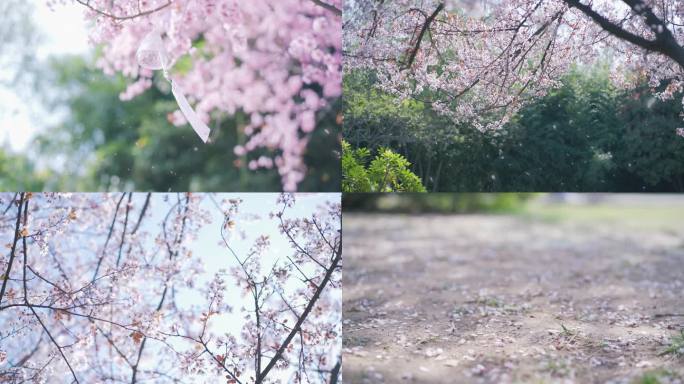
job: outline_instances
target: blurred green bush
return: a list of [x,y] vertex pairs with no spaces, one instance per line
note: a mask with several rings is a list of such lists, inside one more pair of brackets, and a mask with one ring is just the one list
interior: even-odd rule
[[380,212],[403,213],[509,213],[522,210],[527,202],[537,195],[530,193],[436,193],[424,194],[412,193],[372,194],[352,193],[343,195],[343,210],[351,212]]

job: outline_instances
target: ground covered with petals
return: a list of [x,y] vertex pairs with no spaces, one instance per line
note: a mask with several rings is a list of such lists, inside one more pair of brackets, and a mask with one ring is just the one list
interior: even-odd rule
[[550,215],[470,216],[425,215],[421,216],[345,215],[345,268],[344,327],[345,379],[355,383],[402,382],[441,383],[467,382],[484,383],[681,383],[684,376],[683,341],[679,335],[684,326],[682,291],[684,287],[684,229],[677,222],[674,209],[602,212],[593,217],[562,218]]

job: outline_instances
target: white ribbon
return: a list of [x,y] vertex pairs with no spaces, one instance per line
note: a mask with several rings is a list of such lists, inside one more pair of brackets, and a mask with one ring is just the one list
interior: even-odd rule
[[168,61],[160,30],[154,30],[147,35],[141,43],[137,51],[136,56],[138,63],[141,67],[153,70],[162,70],[164,77],[170,82],[172,91],[182,113],[188,122],[205,144],[208,141],[210,129],[197,115],[185,97],[181,88],[169,75],[167,67]]

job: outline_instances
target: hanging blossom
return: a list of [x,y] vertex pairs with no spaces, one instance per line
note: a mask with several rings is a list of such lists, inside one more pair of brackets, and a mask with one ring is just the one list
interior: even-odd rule
[[351,0],[345,3],[344,38],[345,71],[372,69],[377,72],[380,88],[402,98],[417,98],[430,102],[433,108],[459,122],[470,122],[482,130],[495,129],[501,126],[530,99],[542,96],[559,84],[559,79],[576,64],[586,64],[607,57],[611,63],[611,77],[618,86],[632,85],[646,79],[660,98],[669,99],[682,90],[684,83],[684,3],[670,0],[662,2],[638,0],[607,1],[561,0],[520,0],[493,2],[426,0],[366,1]]
[[[192,65],[187,72],[174,74],[174,78],[196,104],[195,108],[200,118],[211,126],[211,118],[241,111],[250,117],[243,128],[249,140],[243,145],[236,145],[233,150],[239,157],[261,148],[269,149],[272,157],[253,161],[249,164],[251,169],[277,167],[285,190],[294,191],[305,176],[306,171],[303,156],[312,131],[316,128],[318,115],[331,106],[331,101],[341,96],[341,0],[274,0],[117,0],[72,0],[86,7],[86,16],[93,24],[91,39],[93,43],[103,45],[103,54],[97,64],[108,74],[120,73],[134,80],[121,95],[122,99],[131,99],[151,86],[152,71],[139,67],[135,56],[142,39],[153,30],[159,30],[163,35],[171,68],[180,59],[190,58]],[[183,116],[178,110],[168,118],[177,125],[186,123]]]

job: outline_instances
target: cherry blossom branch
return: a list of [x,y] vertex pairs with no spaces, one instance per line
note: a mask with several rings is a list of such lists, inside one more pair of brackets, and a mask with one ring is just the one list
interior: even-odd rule
[[90,5],[90,0],[75,0],[80,4],[84,6],[98,14],[112,19],[120,21],[129,20],[148,15],[152,14],[161,10],[173,4],[173,0],[169,0],[162,5],[152,9],[145,11],[141,11],[135,14],[129,15],[116,15],[96,8]]
[[259,300],[258,297],[256,283],[254,289],[254,300],[255,310],[256,324],[257,340],[257,344],[255,354],[255,372],[261,372],[262,344],[261,325]]
[[[327,276],[320,284],[315,284],[291,258],[287,257],[290,262],[302,275],[310,287],[314,288],[316,292],[311,298],[305,297],[307,301],[304,312],[300,315],[290,304],[279,289],[274,289],[298,321],[296,326],[290,327],[284,323],[278,322],[268,316],[262,319],[260,300],[261,292],[258,288],[264,286],[276,272],[276,261],[267,276],[260,281],[256,280],[247,264],[250,259],[255,255],[255,251],[250,252],[244,260],[239,257],[232,248],[226,237],[225,231],[231,221],[230,216],[226,214],[220,231],[224,244],[238,263],[246,279],[249,289],[253,295],[256,319],[256,349],[254,355],[254,365],[256,369],[256,383],[262,383],[266,378],[269,372],[281,358],[289,363],[284,354],[288,346],[297,334],[302,338],[305,332],[302,328],[303,322],[307,319],[310,312],[321,293],[330,280],[331,274],[338,269],[339,262],[335,256],[331,257],[330,261],[332,265],[326,266],[316,259],[304,246],[300,245],[291,232],[292,228],[284,219],[284,212],[289,205],[286,201],[284,205],[274,216],[278,217],[282,234],[286,235],[291,245],[299,252],[307,255],[309,259],[321,267]],[[267,356],[262,352],[261,329],[279,324],[287,333],[284,344],[277,343],[278,351],[272,356]],[[324,227],[305,219],[302,223],[316,229],[317,233],[323,241],[331,248],[332,254],[339,255],[338,248],[333,248],[329,239],[325,236]],[[269,358],[269,363],[263,370],[259,368],[263,358]],[[308,374],[300,363],[299,374]],[[304,351],[300,349],[300,360]],[[267,320],[264,326],[262,320]],[[334,244],[340,244],[336,240]]]
[[287,226],[283,218],[284,211],[286,207],[285,205],[282,210],[276,215],[279,219],[281,228],[288,238],[291,244],[297,248],[301,253],[305,255],[319,266],[324,269],[326,268],[325,265],[318,260],[300,245],[294,238],[290,232],[291,228]]
[[135,234],[139,228],[142,221],[149,206],[151,197],[151,193],[147,193],[145,202],[144,203],[140,214],[136,224],[132,231],[131,230],[131,235]]
[[[98,382],[121,381],[137,383],[153,380],[181,382],[183,372],[194,372],[196,363],[203,374],[211,374],[206,367],[236,383],[259,379],[261,384],[271,381],[274,375],[292,373],[304,380],[326,382],[335,362],[327,359],[329,342],[336,332],[336,325],[327,321],[319,310],[328,299],[327,292],[335,288],[341,261],[331,266],[338,247],[337,222],[313,214],[313,218],[284,221],[293,240],[312,256],[324,264],[323,270],[292,246],[293,257],[275,258],[272,266],[262,266],[260,256],[268,250],[268,235],[258,236],[252,248],[236,259],[242,268],[235,266],[240,289],[249,283],[246,306],[239,309],[249,316],[242,330],[250,341],[245,344],[240,337],[210,333],[215,331],[208,322],[209,317],[233,309],[223,299],[225,270],[220,270],[209,291],[211,303],[208,311],[199,315],[197,308],[177,308],[173,297],[177,289],[196,289],[189,275],[203,268],[198,257],[193,257],[185,239],[192,238],[203,224],[211,221],[196,197],[180,195],[169,203],[169,215],[159,217],[156,235],[148,233],[147,218],[164,215],[155,208],[153,216],[149,215],[157,200],[143,196],[132,198],[127,220],[123,216],[126,196],[119,194],[100,197],[49,195],[21,199],[19,225],[14,211],[4,216],[5,240],[9,247],[18,234],[13,270],[21,266],[22,248],[25,260],[23,271],[14,271],[0,306],[0,314],[10,320],[15,313],[29,320],[5,333],[20,341],[23,332],[32,332],[31,339],[13,345],[12,363],[25,358],[37,342],[39,348],[26,366],[0,370],[0,380],[33,376],[53,380],[66,373],[69,382]],[[173,344],[167,337],[183,337],[202,347],[187,350],[187,343]],[[86,352],[90,369],[79,372],[77,362],[83,357],[82,352]],[[309,281],[291,297],[284,290],[300,285],[300,275]],[[291,331],[295,335],[280,355],[276,352]],[[193,326],[196,315],[200,318],[202,330],[199,340]],[[152,348],[160,367],[147,366],[147,358],[153,358]],[[322,279],[330,267],[335,271],[327,283]],[[29,223],[29,205],[31,232],[36,236],[24,236]],[[99,262],[99,272],[91,282],[92,271]],[[162,329],[168,320],[172,324],[170,333]],[[119,267],[114,268],[118,249],[121,255]],[[314,304],[308,303],[317,298],[314,293],[326,288]],[[118,244],[102,248],[107,239]],[[64,199],[82,204],[60,204]],[[31,258],[33,243],[36,247],[35,260]],[[51,371],[38,372],[43,364]],[[182,372],[166,372],[167,366]],[[266,367],[272,359],[276,360],[271,369]],[[251,316],[251,301],[257,318]],[[186,327],[184,332],[178,330],[178,323]],[[74,369],[68,374],[62,364]],[[235,222],[221,225],[232,229]],[[156,286],[153,293],[144,287]],[[293,326],[303,318],[297,329]],[[321,365],[328,369],[323,375]]]
[[129,218],[129,214],[131,206],[132,194],[130,191],[128,195],[128,200],[126,206],[124,221],[120,242],[119,246],[117,259],[116,264],[117,268],[119,265],[121,260],[123,247],[125,242],[126,232],[127,227]]
[[96,324],[95,320],[91,318],[88,318],[88,319],[92,325],[93,324],[101,335],[107,340],[108,344],[112,346],[119,356],[130,366],[132,366],[132,364],[128,358],[118,347],[115,343],[113,339],[106,333],[104,331],[100,326]]
[[225,365],[224,361],[217,356],[213,353],[211,351],[208,347],[207,342],[206,342],[200,338],[199,340],[193,340],[200,343],[203,347],[205,352],[209,354],[214,361],[218,363],[221,367],[231,378],[233,380],[238,384],[242,384],[242,382],[238,379],[237,375],[230,370]]
[[0,289],[0,304],[5,293],[7,282],[9,281],[11,269],[14,261],[16,249],[17,242],[20,237],[20,232],[19,227],[22,214],[22,203],[25,197],[25,193],[21,193],[17,212],[13,243],[11,248],[9,261],[7,267],[2,279],[2,286]]
[[[256,323],[257,341],[254,357],[254,365],[256,374],[261,371],[262,347],[261,316],[259,298],[258,284],[246,266],[247,261],[251,258],[253,254],[249,254],[244,260],[241,260],[229,244],[224,232],[230,220],[230,215],[225,215],[223,224],[222,224],[220,233],[225,246],[231,253],[240,266],[247,279],[248,285],[253,297]],[[268,277],[264,279],[264,283],[268,278]]]
[[16,199],[19,194],[20,193],[15,193],[13,197],[9,200],[9,202],[6,207],[4,211],[3,210],[3,215],[4,215],[9,211],[13,204],[14,202],[15,204]]
[[78,307],[56,307],[49,305],[36,304],[28,302],[21,303],[13,304],[2,307],[4,309],[16,307],[34,309],[45,309],[57,312],[61,312],[69,315],[87,319],[94,322],[99,322],[115,326],[127,331],[139,331],[139,329],[135,323],[131,324],[124,324],[114,321],[89,314],[85,314],[70,310]]
[[[62,347],[56,341],[40,317],[35,310],[29,303],[28,299],[27,278],[28,255],[27,248],[26,236],[22,236],[23,262],[23,276],[22,278],[23,282],[24,302],[28,307],[40,324],[43,329],[57,349],[70,371],[76,383],[80,383],[70,363],[63,351]],[[24,225],[26,225],[28,218],[28,211],[29,199],[25,198],[23,203],[24,205],[24,218],[23,216]]]
[[28,307],[36,318],[45,332],[48,336],[59,352],[69,369],[76,383],[79,383],[77,376],[66,356],[63,351],[61,346],[57,342],[49,331],[46,326],[43,322],[40,317],[33,308],[30,304]]
[[335,248],[329,241],[325,235],[322,229],[318,223],[315,217],[311,219],[312,223],[313,223],[322,239],[323,239],[330,249],[331,251],[335,252]]
[[110,225],[108,234],[101,253],[96,266],[93,276],[92,280],[94,281],[97,277],[101,264],[104,258],[107,246],[111,238],[120,206],[125,196],[125,193],[122,193],[121,197],[118,202],[115,209],[114,213],[113,218]]
[[430,16],[427,17],[417,37],[414,45],[409,54],[409,56],[406,62],[402,67],[404,69],[408,69],[412,66],[416,56],[419,50],[424,36],[427,31],[437,16],[444,8],[445,5],[442,1],[437,7]]
[[273,357],[261,373],[257,373],[257,384],[262,382],[263,380],[281,357],[294,337],[300,330],[304,322],[315,305],[322,292],[327,285],[341,260],[342,253],[341,244],[340,242],[337,251],[331,265],[327,269],[325,275],[305,309],[288,335],[278,349]]
[[324,2],[320,0],[309,0],[311,1],[315,4],[328,10],[334,13],[339,16],[342,16],[342,11],[338,8],[333,5]]
[[[169,260],[173,259],[178,253],[178,248],[182,242],[186,225],[188,211],[189,211],[190,198],[189,194],[186,194],[185,206],[182,215],[181,226],[180,230],[175,239],[175,252],[169,254]],[[131,384],[135,384],[137,376],[139,364],[147,341],[147,336],[144,335],[138,351],[136,361],[131,368],[132,368],[132,373]],[[167,276],[164,283],[164,288],[160,299],[156,309],[157,312],[161,310],[164,304],[167,294],[169,281],[172,276]],[[149,200],[149,193],[148,198]]]
[[42,342],[43,334],[44,336],[44,331],[42,331],[34,347],[14,364],[14,366],[20,367],[24,366],[24,364],[34,356],[39,349]]
[[656,40],[650,40],[634,34],[615,24],[605,17],[601,15],[589,6],[584,4],[579,0],[563,0],[570,6],[576,8],[589,17],[606,31],[615,36],[647,50],[664,54],[672,59],[684,68],[684,48],[680,45],[667,27],[654,13],[650,7],[640,0],[623,0],[637,14],[645,17],[645,21],[656,36]]

